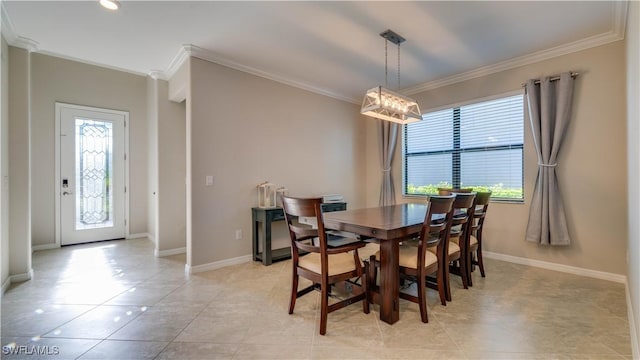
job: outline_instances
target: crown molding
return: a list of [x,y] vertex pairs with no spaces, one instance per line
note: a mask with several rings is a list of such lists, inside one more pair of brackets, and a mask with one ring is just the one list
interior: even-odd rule
[[38,51],[38,42],[34,40],[20,36],[18,36],[14,41],[10,42],[8,40],[8,44],[12,46],[21,48],[25,49],[30,52],[34,52]]
[[181,67],[185,62],[192,54],[191,48],[194,46],[190,44],[183,44],[181,48],[178,51],[178,52],[171,61],[166,71],[164,71],[163,78],[167,80],[171,78]]
[[191,56],[237,70],[267,79],[308,91],[318,94],[354,104],[360,104],[359,100],[322,88],[302,82],[277,74],[271,73],[255,68],[241,64],[223,57],[213,52],[188,43],[182,48],[174,58],[165,74],[169,79],[180,68],[186,59]]
[[624,39],[628,5],[627,1],[616,1],[611,3],[614,8],[612,23],[612,27],[610,31],[583,39],[536,52],[503,61],[446,77],[423,83],[415,86],[402,89],[401,93],[408,95],[414,95],[422,92],[457,83],[515,68],[535,63],[576,52],[603,45]]
[[158,70],[150,70],[147,75],[150,77],[155,80],[167,80],[167,78],[165,76],[165,72]]
[[53,52],[41,50],[37,53],[41,54],[66,60],[72,61],[88,65],[95,66],[107,69],[114,70],[135,75],[146,77],[147,74],[132,70],[102,63],[92,61],[88,60],[60,54]]

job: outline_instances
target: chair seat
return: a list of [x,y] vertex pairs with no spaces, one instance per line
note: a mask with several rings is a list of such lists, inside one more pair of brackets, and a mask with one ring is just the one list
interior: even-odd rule
[[[417,262],[418,252],[416,246],[411,246],[403,245],[399,247],[399,266],[412,269],[417,269]],[[425,268],[438,262],[436,255],[428,251],[425,251]],[[379,252],[374,255],[376,255],[376,259],[380,260],[380,254]]]
[[[339,254],[333,254],[328,256],[328,275],[331,276],[351,272],[356,270],[353,254],[349,253],[341,253]],[[321,258],[319,253],[310,253],[299,258],[298,266],[321,275]]]
[[[449,242],[455,244],[459,246],[459,237],[451,237]],[[477,239],[475,236],[471,235],[470,238],[470,245],[474,245],[478,243]],[[451,243],[450,246],[451,248]]]
[[[448,253],[449,255],[454,254],[458,252],[460,252],[460,248],[457,242],[453,242],[451,240],[448,249]],[[436,254],[437,248],[437,246],[429,246],[431,247],[427,247],[428,252],[430,252],[434,254]]]

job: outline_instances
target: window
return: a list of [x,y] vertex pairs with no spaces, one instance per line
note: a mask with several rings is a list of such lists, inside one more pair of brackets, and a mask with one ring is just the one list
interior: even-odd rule
[[524,114],[523,93],[515,95],[453,107],[424,114],[423,121],[406,125],[404,129],[403,155],[404,161],[404,195],[437,194],[437,187],[471,187],[477,190],[492,190],[492,199],[523,201],[523,160]]

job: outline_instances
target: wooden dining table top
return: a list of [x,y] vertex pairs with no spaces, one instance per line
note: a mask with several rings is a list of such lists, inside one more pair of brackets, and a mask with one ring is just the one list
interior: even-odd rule
[[428,203],[409,203],[386,206],[351,210],[328,213],[323,214],[325,228],[351,232],[384,240],[398,239],[419,232],[422,226],[428,207]]

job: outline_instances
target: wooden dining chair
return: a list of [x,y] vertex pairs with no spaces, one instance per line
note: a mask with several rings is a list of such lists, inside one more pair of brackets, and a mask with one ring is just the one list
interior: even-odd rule
[[473,268],[473,266],[478,265],[482,277],[485,278],[485,272],[482,253],[482,239],[483,227],[487,212],[490,199],[492,192],[489,191],[485,192],[477,192],[476,195],[474,214],[472,225],[469,238],[468,261],[468,285],[473,286],[471,275]]
[[[455,199],[453,205],[453,211],[452,224],[450,232],[447,259],[444,267],[446,291],[446,299],[451,302],[451,289],[450,274],[452,273],[461,276],[463,287],[468,288],[469,259],[466,257],[469,253],[469,238],[475,206],[476,193],[472,192],[457,192],[454,190],[448,194],[455,194]],[[431,246],[428,250],[433,251],[437,250]]]
[[[293,269],[292,286],[289,310],[289,314],[293,313],[295,307],[296,299],[314,290],[320,290],[321,296],[320,334],[325,336],[327,325],[327,314],[353,303],[363,301],[363,312],[369,314],[369,303],[367,299],[367,283],[366,274],[363,270],[357,250],[365,246],[363,242],[350,243],[340,246],[329,246],[324,226],[321,206],[323,198],[298,198],[283,196],[282,201],[285,218],[290,234]],[[329,305],[329,298],[332,286],[340,282],[350,282],[353,293],[347,298]],[[315,217],[317,221],[317,229],[301,225],[293,220],[298,217]],[[304,289],[298,290],[298,284],[300,275],[313,283]],[[359,283],[351,280],[359,278]],[[318,240],[315,246],[314,239]]]
[[[442,305],[446,305],[446,296],[445,273],[442,269],[446,259],[443,255],[447,253],[449,238],[453,215],[453,203],[456,195],[431,196],[429,200],[429,207],[424,219],[416,246],[402,243],[399,248],[399,271],[401,277],[415,278],[417,286],[417,296],[400,291],[400,298],[418,303],[422,322],[428,323],[426,295],[427,286],[438,290]],[[380,267],[380,252],[370,257],[368,266],[371,283],[375,284],[376,268]],[[428,282],[427,277],[435,273],[436,279],[435,283]],[[438,250],[435,253],[427,250],[431,246],[436,246]]]

